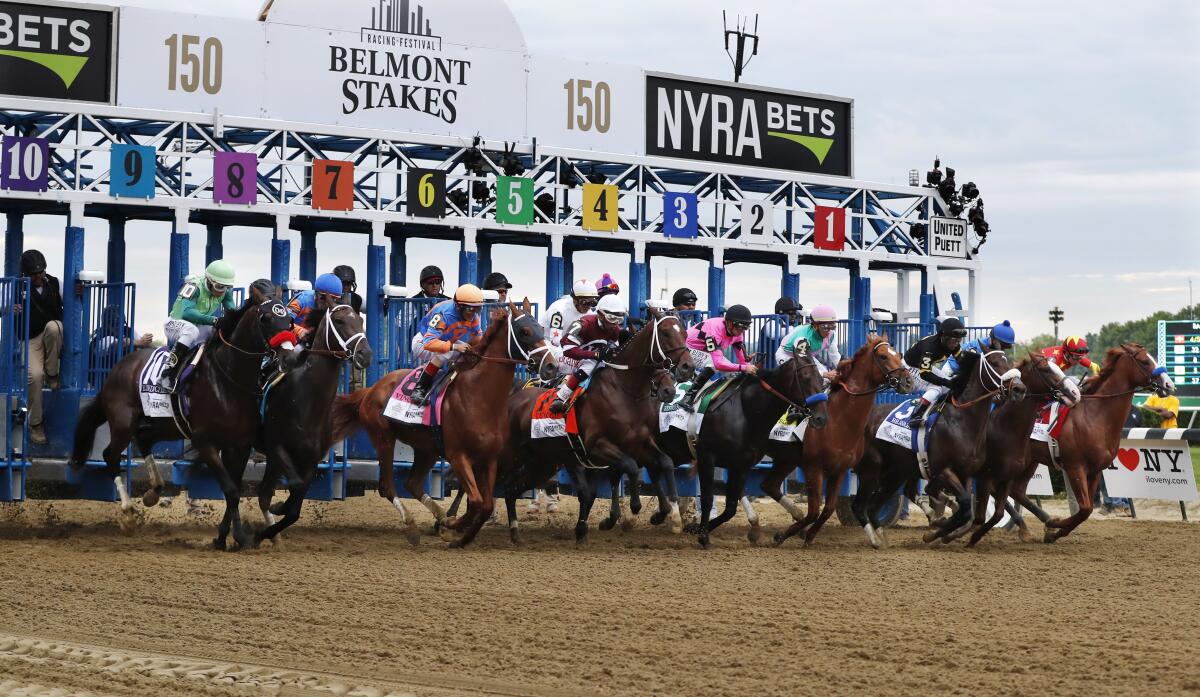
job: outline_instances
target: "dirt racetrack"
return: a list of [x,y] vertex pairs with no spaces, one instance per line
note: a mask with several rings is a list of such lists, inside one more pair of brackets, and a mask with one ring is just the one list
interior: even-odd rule
[[[1001,530],[972,552],[959,545],[926,549],[915,526],[891,530],[889,549],[870,551],[860,530],[829,524],[814,547],[754,548],[746,541],[744,517],[714,535],[714,549],[701,551],[690,536],[673,536],[642,521],[629,531],[593,532],[588,546],[576,549],[567,512],[528,521],[523,548],[511,548],[503,526],[485,527],[477,547],[457,552],[430,536],[414,549],[404,541],[391,508],[375,496],[334,504],[306,504],[305,516],[280,547],[230,554],[207,549],[216,518],[188,519],[179,500],[169,509],[153,509],[132,537],[118,533],[113,506],[81,502],[32,502],[0,509],[0,695],[535,695],[765,695],[1200,694],[1199,530],[1194,524],[1094,519],[1057,545],[1025,544]],[[769,501],[760,504],[772,529],[784,522],[781,509]],[[260,521],[246,504],[247,520]]]

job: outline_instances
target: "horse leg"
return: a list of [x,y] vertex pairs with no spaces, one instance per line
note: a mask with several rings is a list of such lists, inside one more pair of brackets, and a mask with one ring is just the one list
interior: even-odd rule
[[[150,436],[151,428],[139,429],[134,426],[134,437],[150,480],[151,486],[143,495],[142,500],[144,507],[152,507],[158,504],[162,493],[165,487],[165,483],[158,469],[156,461],[152,453],[152,448],[156,441]],[[110,422],[110,436],[115,436],[115,432]]]
[[[432,499],[424,489],[425,478],[436,462],[437,458],[435,452],[414,448],[413,466],[408,477],[405,481],[405,488],[413,498],[419,500],[435,518],[434,535],[447,516],[436,501]],[[390,502],[401,515],[401,521],[405,526],[405,535],[410,544],[417,544],[421,535],[417,527],[415,516],[411,514],[392,486]]]
[[483,463],[482,480],[477,487],[477,500],[468,499],[468,512],[475,511],[466,517],[467,521],[463,526],[463,533],[461,537],[449,545],[453,548],[461,548],[471,543],[483,526],[492,516],[495,505],[494,495],[497,466],[497,458],[493,457]]
[[706,549],[710,547],[709,528],[709,519],[713,502],[714,492],[715,457],[707,451],[701,454],[696,465],[697,475],[700,479],[700,498],[701,510],[699,514],[699,519],[694,528],[698,537],[698,541],[702,548]]
[[106,464],[105,475],[112,477],[120,503],[118,523],[122,532],[127,534],[131,533],[137,524],[138,513],[134,509],[121,467],[125,452],[132,438],[132,428],[131,419],[128,415],[109,420],[110,442],[104,449],[102,455]]
[[1064,537],[1090,517],[1093,509],[1093,499],[1091,495],[1094,487],[1098,488],[1100,473],[1089,474],[1082,463],[1064,463],[1063,468],[1064,477],[1068,482],[1076,498],[1079,508],[1076,513],[1064,519],[1051,519],[1047,524],[1047,529],[1044,535],[1044,542],[1051,543]]
[[[619,494],[619,489],[621,478],[624,473],[622,468],[617,466],[609,467],[610,501],[611,499],[609,515],[599,523],[598,529],[604,531],[612,530],[624,517],[622,500]],[[599,478],[599,473],[594,477]]]
[[831,482],[831,486],[826,488],[824,507],[814,523],[807,530],[804,543],[805,547],[811,546],[816,535],[836,509],[842,487],[847,474],[843,469]]
[[[207,444],[197,446],[197,457],[208,467],[210,472],[216,477],[226,499],[226,507],[222,519],[218,525],[217,536],[212,543],[214,548],[221,550],[227,549],[227,538],[237,513],[238,506],[240,502],[240,493],[222,464],[221,455],[214,446]],[[238,535],[235,530],[235,540]]]
[[[289,454],[277,448],[275,453],[268,457],[268,465],[270,486],[267,501],[273,493],[276,480],[280,471],[288,480],[289,496],[281,507],[276,507],[276,511],[282,513],[283,517],[278,521],[271,520],[266,528],[254,534],[252,544],[257,548],[265,538],[276,542],[276,536],[299,519],[304,498],[311,482],[300,476]],[[259,492],[261,507],[263,492],[261,485]],[[264,509],[266,514],[270,515],[271,511]],[[268,478],[264,477],[263,483],[268,482]],[[310,471],[315,471],[315,465]]]
[[[968,548],[974,548],[981,539],[1001,520],[1006,509],[1006,503],[1011,482],[1000,482],[992,492],[995,504],[995,509],[990,517],[975,529],[966,546]],[[976,511],[986,511],[986,500],[985,495],[982,491],[977,494],[980,496]]]
[[807,514],[796,520],[783,533],[776,533],[774,538],[776,545],[780,545],[789,538],[799,533],[816,521],[819,515],[823,480],[824,475],[820,468],[814,467],[806,467],[804,471],[807,497]]
[[711,532],[726,522],[730,520],[736,515],[739,503],[743,496],[745,488],[746,472],[743,468],[737,467],[728,470],[728,478],[726,486],[725,509],[714,519],[710,522],[707,529]]
[[[279,474],[278,460],[281,455],[276,452],[264,453],[266,461],[263,477],[257,489],[257,496],[260,510],[263,516],[265,524],[268,528],[276,524],[276,514],[285,514],[290,498],[279,504],[271,505],[278,482]],[[293,480],[289,478],[289,490]],[[255,546],[262,540],[256,539]],[[275,448],[269,448],[274,452]]]
[[595,501],[595,489],[589,480],[588,471],[576,461],[565,466],[576,488],[576,494],[579,504],[579,509],[577,521],[575,528],[575,537],[577,545],[582,545],[587,542],[588,530],[588,520],[591,509]]
[[467,501],[467,510],[461,516],[447,517],[442,520],[442,526],[441,536],[448,541],[453,541],[454,537],[449,532],[461,532],[468,523],[468,518],[477,510],[481,502],[481,496],[475,474],[473,461],[468,456],[460,453],[454,470],[462,487],[466,491]]
[[964,528],[970,521],[973,510],[970,492],[954,471],[946,468],[934,478],[945,488],[949,490],[957,504],[953,514],[936,528],[926,533],[923,537],[924,541],[928,543],[940,540],[944,543],[948,543],[965,532]]
[[904,484],[908,476],[902,467],[893,467],[880,473],[877,487],[870,495],[868,502],[865,508],[864,530],[872,547],[878,549],[886,545],[886,541],[883,535],[882,527],[879,522],[879,512],[882,507],[898,488]]

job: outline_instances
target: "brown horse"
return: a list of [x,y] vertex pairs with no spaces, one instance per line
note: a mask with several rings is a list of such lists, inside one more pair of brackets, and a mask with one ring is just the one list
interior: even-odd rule
[[588,475],[603,467],[609,470],[614,505],[600,529],[609,529],[619,521],[622,510],[618,496],[619,477],[624,474],[630,483],[632,512],[636,515],[640,509],[637,494],[641,466],[646,467],[659,488],[659,513],[655,517],[660,524],[669,510],[677,532],[682,529],[671,460],[654,444],[659,430],[659,404],[675,398],[675,386],[663,369],[673,369],[676,379],[687,380],[695,370],[680,319],[651,310],[651,320],[620,349],[618,353],[593,372],[588,390],[572,407],[579,429],[585,463],[580,461],[567,437],[531,438],[531,416],[535,402],[549,390],[533,388],[514,393],[508,400],[508,444],[501,464],[508,473],[504,487],[511,539],[515,544],[519,538],[515,504],[519,493],[545,482],[561,466],[568,468],[580,503],[576,532],[576,543],[586,542],[589,514],[595,499],[594,478]]
[[[912,390],[912,378],[899,355],[884,338],[872,334],[852,358],[843,360],[837,365],[838,380],[832,387],[828,404],[830,423],[826,428],[808,433],[804,441],[768,441],[767,453],[773,458],[773,466],[762,485],[764,491],[788,510],[795,522],[784,532],[775,534],[776,545],[806,529],[805,545],[809,545],[836,508],[840,491],[847,473],[860,459],[864,448],[863,429],[878,391],[886,386],[906,394]],[[805,515],[782,493],[781,484],[798,465],[803,470],[807,492],[808,510]],[[759,527],[754,520],[749,537],[753,543],[758,541]],[[825,494],[824,510],[820,509],[823,490]]]
[[[930,488],[942,486],[952,493],[959,506],[952,516],[940,522],[925,537],[926,543],[945,538],[969,523],[971,516],[971,495],[967,484],[982,465],[990,406],[996,397],[1020,400],[1027,390],[1004,353],[997,350],[981,355],[973,351],[963,351],[957,361],[960,369],[952,381],[949,394],[938,425],[931,431],[928,461]],[[862,458],[855,468],[860,481],[853,508],[856,518],[862,522],[869,541],[877,549],[880,545],[878,510],[902,484],[921,475],[917,457],[911,449],[879,439],[876,434],[880,425],[894,408],[894,403],[873,407],[865,429],[866,444]]]
[[[1068,407],[1075,406],[1081,395],[1075,383],[1067,378],[1057,365],[1043,356],[1031,354],[1016,367],[1021,371],[1021,381],[1031,390],[1022,401],[1008,401],[992,411],[988,427],[984,465],[976,476],[975,514],[972,535],[966,547],[974,547],[1003,517],[1013,483],[1019,480],[1027,481],[1038,464],[1029,458],[1030,435],[1039,413],[1047,398],[1059,401]],[[992,516],[987,518],[987,506],[989,495],[994,497],[995,506]]]
[[[120,475],[121,457],[135,437],[153,486],[142,499],[145,506],[155,505],[163,486],[151,449],[156,442],[189,438],[198,458],[218,480],[226,499],[226,509],[213,545],[224,550],[230,527],[240,548],[252,543],[238,513],[242,476],[259,427],[258,403],[260,394],[256,388],[263,357],[278,351],[270,340],[291,329],[291,321],[283,305],[273,298],[257,304],[250,302],[218,319],[213,335],[204,346],[205,355],[196,368],[197,374],[181,388],[190,402],[190,434],[183,434],[173,418],[149,418],[144,415],[139,394],[139,376],[153,351],[141,350],[128,355],[115,366],[95,400],[82,410],[76,428],[70,465],[81,468],[89,455],[97,428],[107,422],[110,429],[110,441],[104,452],[108,475],[115,477],[124,512],[132,506]],[[283,359],[289,368],[293,357],[288,351]]]
[[463,532],[451,546],[463,546],[471,542],[493,510],[497,463],[507,435],[504,404],[511,390],[516,366],[525,362],[545,380],[554,377],[558,366],[533,315],[527,298],[523,304],[492,313],[489,329],[471,344],[471,351],[460,356],[453,368],[457,373],[443,395],[441,438],[445,456],[468,495],[468,513],[450,520],[440,506],[424,491],[423,480],[439,457],[439,437],[428,426],[402,423],[382,414],[393,391],[410,370],[393,371],[372,386],[335,399],[332,417],[334,443],[346,437],[358,427],[365,428],[377,452],[379,467],[378,493],[396,507],[408,529],[409,541],[416,540],[415,521],[396,492],[392,473],[395,441],[405,442],[414,449],[413,468],[405,486],[411,495],[421,501],[444,529]]
[[[1032,469],[1013,492],[1015,499],[1045,523],[1044,542],[1051,543],[1067,535],[1090,516],[1103,471],[1111,465],[1119,447],[1123,425],[1128,414],[1134,392],[1151,389],[1163,397],[1174,392],[1175,387],[1164,369],[1157,364],[1144,347],[1135,343],[1127,343],[1108,351],[1100,375],[1084,384],[1080,403],[1068,414],[1059,439],[1060,458],[1058,464],[1079,505],[1079,511],[1066,518],[1052,518],[1024,494]],[[1035,463],[1055,463],[1048,446],[1045,442],[1030,440],[1030,460]]]

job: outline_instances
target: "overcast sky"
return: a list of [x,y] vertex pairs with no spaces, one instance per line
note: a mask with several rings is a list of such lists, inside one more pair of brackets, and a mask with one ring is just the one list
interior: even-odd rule
[[[1023,338],[1051,330],[1046,311],[1055,304],[1066,310],[1064,333],[1083,333],[1109,321],[1126,320],[1187,305],[1189,279],[1200,285],[1200,2],[1031,2],[975,3],[921,1],[806,3],[783,0],[724,4],[760,14],[761,51],[743,75],[746,82],[855,98],[856,177],[870,181],[905,182],[909,168],[928,169],[935,154],[981,189],[993,231],[984,249],[981,305],[986,323],[1011,318]],[[638,65],[644,68],[728,80],[732,71],[721,45],[721,3],[704,1],[564,3],[544,0],[510,0],[531,52]],[[161,335],[160,319],[165,313],[166,225],[130,224],[130,279],[139,285],[138,327]],[[740,263],[728,267],[727,299],[765,313],[778,293],[778,270]],[[245,280],[268,275],[269,230],[233,229],[226,233],[225,250]],[[545,289],[543,263],[517,248],[497,248],[494,263],[537,301]],[[845,313],[847,291],[844,271],[803,269],[800,301],[807,306],[825,301]],[[320,268],[351,262],[364,275],[365,236],[329,235],[319,237]],[[456,244],[409,242],[409,278],[425,263],[440,263],[452,285],[457,274]],[[656,295],[670,266],[670,288],[688,284],[704,296],[705,263],[659,260],[652,266]],[[53,270],[63,268],[60,223],[30,219],[27,244],[45,250]],[[588,252],[576,256],[576,275],[594,278],[609,270],[623,286],[627,279],[627,257]],[[191,11],[253,17],[260,0],[208,0],[187,5]],[[104,269],[106,229],[104,221],[87,221],[87,267]],[[895,307],[892,275],[874,273],[874,306]],[[204,228],[193,225],[191,269],[203,265]],[[178,10],[175,0],[137,0],[135,5]],[[293,235],[292,263],[298,263],[299,239]]]

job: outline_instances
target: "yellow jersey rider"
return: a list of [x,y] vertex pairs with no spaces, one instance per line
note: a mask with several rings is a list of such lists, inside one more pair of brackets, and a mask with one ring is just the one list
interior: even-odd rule
[[474,284],[463,284],[456,290],[452,299],[445,300],[433,306],[417,325],[418,333],[414,340],[413,348],[418,362],[427,362],[410,397],[414,404],[422,404],[427,400],[434,376],[448,360],[469,349],[469,342],[481,335],[480,311],[484,302],[483,292]]

